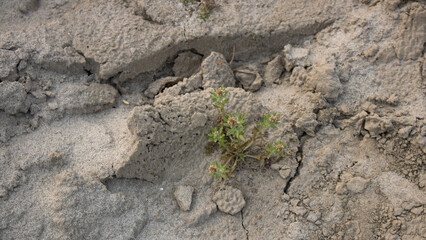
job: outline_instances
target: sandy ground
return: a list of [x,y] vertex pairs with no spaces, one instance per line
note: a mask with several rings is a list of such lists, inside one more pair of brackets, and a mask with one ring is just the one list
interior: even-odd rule
[[[192,1],[168,0],[53,0],[0,1],[0,239],[402,239],[426,239],[425,205],[426,201],[426,65],[425,61],[426,23],[426,4],[422,1],[386,0],[273,0],[216,0]],[[282,122],[266,136],[269,141],[280,140],[287,145],[286,157],[278,163],[262,167],[252,159],[248,159],[235,170],[235,177],[217,181],[208,175],[208,165],[219,158],[219,153],[205,154],[206,137],[218,114],[211,104],[209,91],[218,86],[225,86],[231,96],[226,110],[234,114],[238,110],[246,113],[250,127],[266,112],[276,112]]]

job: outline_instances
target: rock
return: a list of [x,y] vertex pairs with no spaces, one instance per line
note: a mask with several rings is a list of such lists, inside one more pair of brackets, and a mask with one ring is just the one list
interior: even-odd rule
[[285,68],[286,71],[290,72],[292,71],[294,67],[301,67],[303,68],[312,65],[312,64],[309,58],[308,59],[309,53],[309,49],[301,48],[297,48],[293,47],[289,44],[284,47],[283,53],[284,57],[283,61]]
[[314,66],[313,70],[309,74],[309,76],[307,80],[306,87],[310,90],[321,93],[327,101],[331,102],[335,102],[338,98],[342,91],[342,85],[337,75],[334,64],[322,64],[324,65]]
[[220,211],[233,215],[241,211],[243,207],[244,207],[246,202],[245,201],[242,192],[238,189],[228,186],[216,192],[212,199],[216,204],[218,207]]
[[16,114],[20,112],[25,113],[28,111],[28,107],[25,102],[27,94],[23,85],[18,82],[13,82],[5,81],[0,83],[0,109],[11,115]]
[[201,67],[203,80],[202,81],[202,85],[205,89],[210,87],[215,88],[223,86],[224,87],[235,87],[235,81],[232,69],[231,69],[226,60],[222,54],[215,52],[213,52],[202,62]]
[[366,188],[368,183],[369,183],[369,180],[365,179],[361,177],[354,177],[347,182],[346,186],[348,190],[354,193],[362,193],[365,189]]
[[181,88],[181,94],[188,93],[200,89],[202,85],[202,80],[203,80],[201,71],[188,78],[184,78],[183,82],[182,82],[177,85],[182,85]]
[[260,89],[264,81],[262,77],[261,77],[259,73],[257,73],[256,76],[255,80],[254,80],[250,86],[245,89],[248,91],[254,92]]
[[39,5],[39,0],[21,0],[21,2],[18,7],[19,11],[20,11],[25,14],[31,11],[36,11],[38,9]]
[[240,83],[242,84],[244,89],[248,91],[254,92],[260,89],[262,85],[263,81],[263,79],[257,71],[255,71],[244,69],[239,69],[235,71],[235,76]]
[[157,80],[150,84],[146,90],[144,91],[144,95],[149,98],[153,98],[161,91],[168,86],[173,85],[183,80],[179,77],[166,77]]
[[174,193],[174,196],[181,210],[185,211],[189,211],[191,206],[192,198],[192,196],[194,189],[192,186],[185,186],[179,185],[176,189]]
[[[187,154],[191,154],[195,151],[204,149],[206,142],[205,136],[213,125],[214,121],[217,117],[218,111],[211,104],[210,93],[211,89],[180,95],[179,94],[171,96],[166,91],[159,95],[155,99],[154,106],[147,105],[135,107],[129,115],[127,124],[131,133],[135,138],[136,142],[127,156],[115,164],[114,168],[118,177],[134,178],[145,179],[149,181],[153,181],[160,178],[164,170],[166,170],[169,178],[174,178],[179,179],[185,176],[185,171],[174,171],[176,164],[186,164]],[[224,108],[228,111],[235,109],[241,109],[241,112],[246,113],[246,117],[252,121],[259,116],[261,109],[260,103],[255,100],[253,94],[240,89],[228,88],[230,97],[229,101]]]
[[409,15],[404,15],[400,28],[398,40],[395,44],[395,49],[397,57],[402,60],[415,60],[419,58],[422,54],[426,40],[426,30],[424,24],[426,21],[426,10],[423,6],[419,6],[411,9]]
[[290,167],[282,167],[279,171],[279,173],[280,177],[284,179],[284,180],[288,180],[291,176],[291,174],[292,172]]
[[318,123],[316,120],[316,115],[313,113],[307,113],[298,118],[296,122],[296,127],[299,128],[305,132],[310,136],[315,136],[315,128],[317,127]]
[[175,76],[180,77],[189,77],[196,72],[199,68],[201,64],[202,58],[200,55],[191,52],[191,51],[187,51],[185,52],[179,53],[177,58],[175,59],[173,67],[173,71]]
[[300,206],[297,206],[293,207],[289,210],[298,216],[302,216],[301,217],[305,216],[307,212],[306,208]]
[[413,126],[406,126],[408,127],[404,127],[400,129],[399,128],[398,135],[398,136],[402,138],[407,139],[409,135],[413,128]]
[[144,227],[147,221],[147,216],[144,205],[140,202],[136,203],[133,199],[128,198],[119,193],[115,194],[111,194],[101,182],[81,176],[74,172],[70,171],[65,171],[57,175],[55,182],[56,186],[51,193],[52,195],[50,199],[53,210],[53,226],[71,239],[95,239],[99,238],[104,239],[131,238],[135,238]]
[[391,121],[386,119],[381,118],[373,115],[374,116],[367,116],[365,120],[364,128],[369,132],[371,136],[376,137],[385,132],[389,130],[393,127]]
[[417,215],[420,215],[423,211],[423,207],[415,207],[417,208],[413,208],[412,207],[411,212]]
[[313,211],[309,212],[309,213],[306,219],[311,222],[314,223],[318,220],[322,219],[321,218],[321,213],[315,212],[316,211]]
[[0,50],[0,80],[11,81],[15,81],[18,77],[18,75],[16,69],[19,62],[19,59],[17,55],[12,51],[1,49]]
[[58,108],[63,111],[67,113],[74,114],[84,114],[97,112],[114,106],[116,100],[118,96],[118,92],[115,88],[110,85],[94,83],[88,86],[80,85],[69,85],[64,87],[59,90],[58,95]]
[[281,75],[284,70],[284,68],[282,64],[281,56],[278,56],[273,59],[273,60],[269,62],[265,68],[265,72],[264,77],[265,83],[270,86],[274,83],[276,83],[279,79]]

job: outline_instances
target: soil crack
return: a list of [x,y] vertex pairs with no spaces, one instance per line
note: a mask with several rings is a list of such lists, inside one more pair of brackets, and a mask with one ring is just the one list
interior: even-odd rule
[[300,161],[298,162],[298,166],[296,167],[296,171],[294,175],[295,176],[290,177],[290,178],[287,182],[284,188],[284,193],[288,194],[288,191],[291,185],[293,180],[300,174],[300,170],[303,166],[303,147],[307,137],[307,134],[305,133],[299,138],[300,144],[300,145],[298,149],[298,153],[300,153]]
[[241,222],[242,226],[246,233],[246,239],[249,240],[249,234],[248,230],[245,226],[244,224],[244,220],[243,211],[241,211]]

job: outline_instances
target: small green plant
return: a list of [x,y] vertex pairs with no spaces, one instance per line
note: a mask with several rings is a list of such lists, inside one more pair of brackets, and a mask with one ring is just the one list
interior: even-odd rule
[[[215,161],[209,167],[209,174],[217,179],[225,179],[229,177],[233,177],[233,172],[238,165],[238,163],[243,161],[247,158],[252,158],[258,160],[261,166],[271,162],[274,158],[279,162],[284,156],[285,146],[281,141],[277,141],[272,144],[267,144],[264,137],[268,129],[277,127],[279,120],[276,114],[267,113],[263,115],[263,121],[254,126],[250,134],[245,133],[249,126],[246,125],[247,121],[244,114],[239,111],[234,115],[225,112],[225,105],[229,100],[228,96],[229,92],[222,87],[210,92],[213,106],[219,110],[220,114],[217,121],[216,127],[212,127],[208,137],[209,142],[206,149],[209,153],[213,151],[217,145],[221,151],[220,162]],[[256,148],[258,154],[254,153]]]
[[206,1],[203,0],[199,3],[201,3],[200,8],[200,18],[204,21],[205,21],[209,18],[210,12],[211,11],[210,4]]
[[[218,5],[216,5],[214,0],[196,0],[197,3],[198,1],[199,11],[199,17],[204,21],[205,21],[209,18],[210,14],[210,12]],[[181,0],[181,2],[185,5],[191,5],[195,3],[195,0]]]

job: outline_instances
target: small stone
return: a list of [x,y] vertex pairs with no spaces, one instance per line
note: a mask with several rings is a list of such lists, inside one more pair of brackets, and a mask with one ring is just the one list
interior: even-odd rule
[[245,201],[242,192],[238,189],[229,186],[224,189],[219,190],[213,197],[212,199],[217,205],[220,211],[233,215],[241,211],[243,207],[244,207],[246,202]]
[[200,55],[193,53],[189,51],[187,51],[179,54],[178,55],[174,62],[173,69],[175,76],[182,77],[189,77],[197,71],[201,64],[202,58]]
[[246,71],[246,69],[242,69],[236,70],[235,76],[240,83],[242,84],[244,89],[248,91],[254,92],[260,89],[262,85],[263,81],[263,79],[257,71],[251,70],[250,69],[250,65]]
[[284,179],[285,180],[289,178],[291,174],[291,169],[286,167],[282,168],[279,171],[280,177]]
[[402,138],[407,139],[409,135],[413,128],[413,126],[406,126],[408,127],[401,128],[398,132],[398,136]]
[[254,81],[246,90],[253,92],[254,92],[260,89],[264,81],[262,77],[261,77],[259,73],[258,74],[257,72],[256,77]]
[[144,91],[144,95],[149,98],[153,98],[165,88],[170,85],[173,85],[183,80],[179,77],[166,77],[157,80],[150,84],[146,90]]
[[185,186],[179,185],[176,189],[174,193],[174,196],[181,210],[185,211],[189,211],[191,206],[192,201],[192,197],[194,189],[192,186]]
[[31,11],[34,11],[38,9],[39,5],[39,0],[22,0],[18,7],[19,11],[25,14]]
[[291,206],[297,206],[298,205],[300,201],[297,199],[292,199],[290,202]]
[[392,128],[392,124],[389,120],[381,118],[377,116],[368,116],[365,121],[364,128],[369,132],[371,136],[376,137],[380,134],[381,134]]
[[224,87],[235,87],[235,80],[234,75],[232,70],[228,64],[225,58],[222,54],[216,52],[212,52],[201,64],[202,76],[202,85],[204,89],[210,88],[215,88],[223,86]]
[[415,207],[417,208],[413,208],[412,207],[411,212],[417,215],[420,215],[423,211],[423,207]]
[[290,196],[288,194],[284,193],[281,195],[282,200],[287,201],[291,200],[290,199]]
[[291,212],[292,212],[299,216],[306,216],[304,215],[308,212],[307,211],[304,207],[297,206],[292,208],[291,207]]
[[273,59],[273,60],[269,62],[265,68],[265,70],[264,79],[266,84],[270,85],[278,79],[279,79],[281,75],[284,70],[284,68],[281,62],[281,56],[278,56]]
[[308,214],[307,219],[307,220],[313,223],[317,222],[321,217],[321,213],[316,212],[312,211]]
[[330,102],[335,102],[343,91],[342,85],[335,70],[335,64],[325,64],[323,65],[315,66],[312,71],[311,71],[307,80],[306,87],[309,90],[313,90],[323,95],[326,100]]
[[394,215],[396,216],[400,216],[403,212],[405,210],[402,208],[396,208],[394,211]]
[[361,177],[355,177],[350,180],[349,181],[346,185],[347,189],[352,192],[357,193],[362,193],[365,189],[367,185],[369,182],[370,181]]
[[307,113],[300,117],[296,122],[296,127],[299,128],[305,132],[310,136],[315,136],[315,129],[319,123],[316,121],[316,117],[315,113]]
[[280,170],[283,166],[283,165],[278,163],[275,163],[271,164],[270,168],[274,170]]

